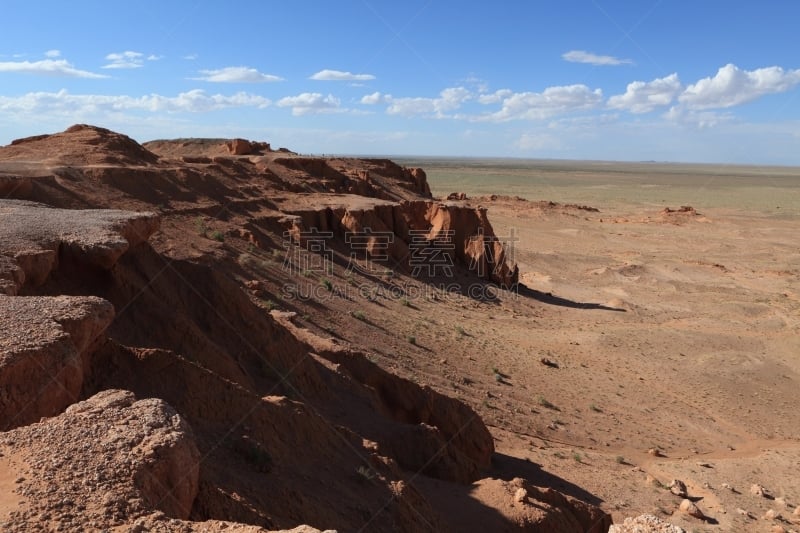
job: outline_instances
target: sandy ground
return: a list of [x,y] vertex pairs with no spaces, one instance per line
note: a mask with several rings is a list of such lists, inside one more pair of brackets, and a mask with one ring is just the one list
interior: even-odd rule
[[[643,202],[640,190],[633,202],[620,195],[593,205],[599,212],[501,198],[470,200],[486,207],[498,236],[515,235],[515,255],[526,288],[516,294],[502,291],[494,302],[449,295],[447,307],[435,298],[417,298],[399,308],[396,301],[370,308],[370,328],[341,328],[334,316],[332,329],[354,344],[372,344],[379,360],[396,372],[465,400],[478,410],[496,437],[498,469],[511,471],[528,462],[530,479],[603,506],[618,521],[647,511],[694,531],[770,531],[773,525],[800,531],[795,509],[800,503],[800,425],[796,422],[800,387],[800,241],[797,236],[796,189],[783,196],[784,210],[773,205],[775,191],[756,199],[744,189],[724,191],[727,205],[739,194],[754,208],[705,207],[694,212],[663,214],[661,201]],[[682,499],[666,488],[674,478],[682,481],[708,520],[689,517],[676,510]],[[767,497],[751,495],[754,483],[767,488]],[[699,194],[702,205],[713,206],[714,196]],[[767,510],[777,511],[779,519],[762,519]],[[575,196],[584,202],[589,196],[583,189]]]
[[[520,317],[509,320],[497,332],[507,343],[496,364],[515,381],[558,409],[536,409],[551,416],[553,429],[541,430],[537,419],[529,440],[509,435],[497,445],[501,452],[527,457],[603,499],[616,518],[644,511],[672,512],[679,499],[645,480],[648,474],[665,485],[675,478],[685,481],[692,496],[703,497],[697,504],[725,530],[759,530],[735,510],[741,508],[760,518],[776,502],[749,495],[751,484],[763,484],[790,506],[800,504],[800,426],[796,424],[800,377],[800,259],[795,220],[706,210],[702,216],[658,216],[658,212],[617,210],[582,216],[525,214],[525,210],[503,205],[489,209],[500,236],[515,227],[519,233],[517,253],[524,282],[532,289],[564,300],[519,298],[512,304]],[[599,304],[622,311],[569,307],[575,304]],[[558,370],[538,363],[541,355],[559,364]],[[645,451],[657,447],[667,457],[655,458]],[[725,482],[743,495],[721,488]]]

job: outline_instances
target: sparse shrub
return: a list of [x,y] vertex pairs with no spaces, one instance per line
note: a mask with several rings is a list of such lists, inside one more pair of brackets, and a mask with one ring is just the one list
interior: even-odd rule
[[557,407],[541,395],[537,397],[537,400],[538,404],[543,407],[554,410],[559,410]]
[[202,217],[198,217],[195,221],[195,228],[199,235],[206,237],[208,229],[207,225]]
[[615,459],[616,463],[619,464],[623,465],[626,464],[626,460],[625,460],[624,456],[618,455]]
[[264,307],[269,311],[276,309],[278,306],[273,300],[269,299],[264,301]]
[[259,263],[256,258],[252,255],[248,253],[243,253],[238,256],[237,262],[243,267],[254,269],[258,267]]
[[364,479],[369,481],[375,478],[375,474],[370,468],[363,466],[359,466],[356,470],[357,474],[361,476]]
[[555,451],[553,455],[557,458],[559,459],[563,459],[565,458],[564,454],[559,451]]
[[462,337],[466,335],[466,333],[463,327],[459,325],[454,328],[455,330],[455,332],[458,337]]
[[574,451],[572,456],[575,461],[582,464],[583,458],[580,453]]
[[215,231],[211,233],[210,237],[215,240],[219,242],[224,242],[225,238],[225,234],[220,231]]
[[408,342],[413,345],[416,345],[417,341],[415,336],[408,336],[407,339]]
[[366,321],[366,316],[364,312],[360,310],[355,311],[351,312],[351,316],[357,319],[362,321]]
[[597,406],[593,403],[590,406],[590,410],[594,412],[601,413],[602,411],[602,409]]
[[411,305],[409,300],[405,298],[401,298],[403,299],[400,299],[400,304],[405,307],[410,307],[410,305]]
[[333,289],[333,285],[331,281],[326,278],[325,278],[321,280],[321,284],[327,289],[325,290],[332,291]]

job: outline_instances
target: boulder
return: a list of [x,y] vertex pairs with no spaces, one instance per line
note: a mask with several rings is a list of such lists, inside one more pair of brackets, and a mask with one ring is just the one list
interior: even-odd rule
[[684,482],[680,481],[682,480],[673,479],[668,487],[671,493],[681,497],[686,498],[687,496],[687,488]]
[[137,400],[131,392],[119,390],[107,390],[72,406],[59,416],[5,433],[0,440],[0,451],[4,457],[10,457],[8,476],[17,480],[14,493],[25,498],[9,511],[7,521],[1,524],[4,531],[57,530],[106,530],[157,513],[168,518],[187,519],[198,490],[200,456],[189,427],[173,408],[160,399]]
[[705,518],[705,516],[695,503],[688,499],[683,499],[679,507],[679,510],[684,513],[693,517],[703,519]]

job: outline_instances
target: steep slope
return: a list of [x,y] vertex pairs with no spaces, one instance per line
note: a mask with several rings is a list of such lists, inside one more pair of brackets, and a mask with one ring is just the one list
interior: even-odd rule
[[[303,314],[270,313],[282,290],[309,282],[333,291],[327,272],[355,286],[386,287],[385,272],[432,288],[455,277],[494,286],[514,286],[518,271],[508,262],[483,209],[433,201],[422,170],[404,169],[388,161],[305,158],[259,146],[255,153],[237,155],[222,142],[157,142],[145,149],[124,136],[89,126],[76,126],[59,135],[35,137],[0,149],[0,174],[7,177],[6,195],[48,204],[4,200],[0,210],[6,221],[43,220],[44,225],[4,224],[0,233],[0,282],[10,296],[0,297],[0,314],[10,325],[24,307],[57,298],[83,305],[90,302],[116,314],[94,322],[90,334],[59,333],[59,314],[36,329],[78,347],[65,358],[77,372],[64,399],[39,414],[55,415],[76,399],[75,383],[84,399],[116,389],[167,402],[191,429],[190,440],[199,452],[197,483],[189,512],[167,514],[196,521],[228,520],[275,529],[307,524],[347,531],[442,531],[459,528],[448,510],[460,505],[495,528],[563,531],[605,531],[611,520],[594,506],[529,488],[526,501],[499,505],[486,495],[506,494],[507,487],[482,478],[492,473],[494,439],[472,407],[398,375],[377,364],[369,347],[337,344],[313,317],[328,306],[341,314],[354,300],[283,301]],[[126,522],[159,510],[158,487],[143,488],[143,505],[114,519]],[[442,272],[419,260],[419,251],[449,253]],[[0,343],[5,361],[21,349],[18,333]],[[478,501],[459,488],[477,482],[484,488]],[[331,262],[323,271],[300,267],[313,258]],[[107,208],[157,212],[159,216],[111,211]],[[353,311],[351,322],[369,322],[369,317]],[[326,232],[324,246],[318,247],[313,232]],[[353,237],[363,238],[354,258]],[[33,269],[26,257],[43,257]],[[69,477],[69,464],[58,466]]]

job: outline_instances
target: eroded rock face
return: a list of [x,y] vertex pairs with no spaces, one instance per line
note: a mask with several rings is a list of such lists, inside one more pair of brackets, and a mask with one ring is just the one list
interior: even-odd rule
[[154,213],[138,213],[115,210],[77,210],[55,209],[37,203],[15,200],[0,200],[0,255],[13,259],[13,263],[5,259],[0,261],[0,281],[0,293],[16,294],[23,283],[35,286],[43,283],[57,266],[60,254],[69,254],[83,262],[106,269],[111,268],[123,253],[133,246],[148,239],[160,226],[160,218]]
[[107,301],[94,297],[18,297],[0,296],[0,429],[7,429],[34,422],[45,416],[53,416],[77,400],[88,368],[91,348],[114,318],[114,307]]
[[228,150],[232,155],[247,155],[251,153],[253,149],[253,147],[250,142],[244,139],[235,138],[231,140],[226,143]]
[[[474,208],[450,202],[444,203],[429,201],[406,201],[397,203],[378,200],[371,200],[348,206],[334,204],[313,210],[285,208],[296,217],[286,219],[288,230],[295,240],[302,240],[302,235],[310,231],[333,232],[344,240],[349,233],[372,233],[377,236],[367,242],[366,251],[372,255],[388,254],[390,259],[409,271],[418,266],[425,274],[431,271],[425,261],[427,250],[438,248],[451,257],[450,266],[458,264],[474,273],[480,278],[507,288],[513,287],[518,281],[519,272],[508,253],[505,242],[512,243],[513,235],[503,239],[496,236],[483,207]],[[379,235],[388,233],[392,235],[389,243]],[[439,267],[433,267],[435,273],[445,272]]]
[[190,428],[170,406],[160,399],[136,400],[132,393],[119,390],[107,390],[72,406],[63,415],[5,433],[0,438],[0,451],[8,460],[8,469],[3,475],[15,480],[14,493],[21,498],[0,525],[4,531],[29,531],[34,527],[45,530],[98,530],[134,522],[138,518],[160,512],[163,516],[183,519],[188,517],[198,489],[199,456]]

